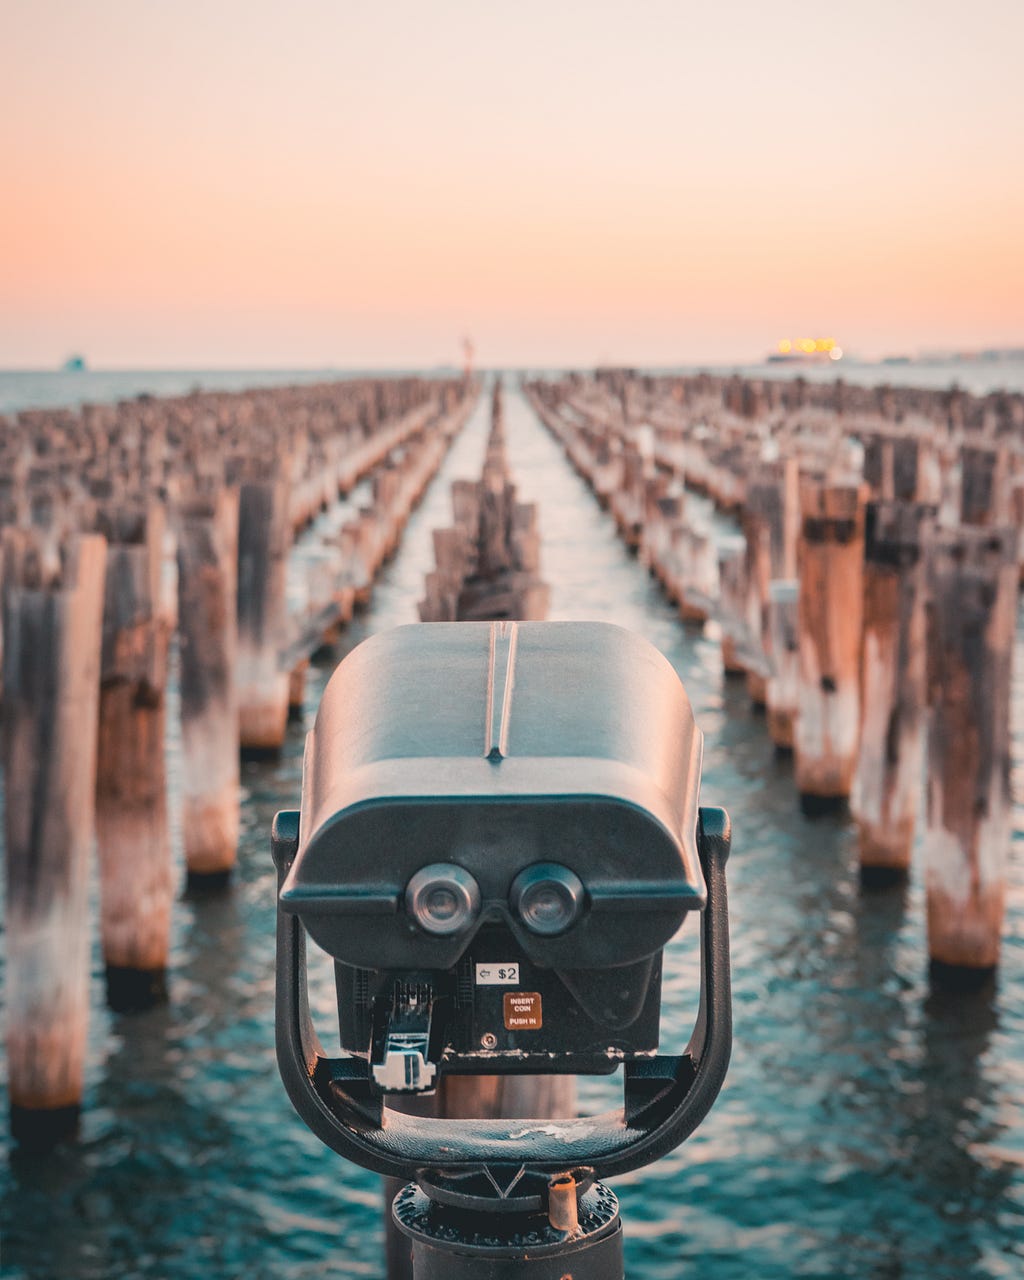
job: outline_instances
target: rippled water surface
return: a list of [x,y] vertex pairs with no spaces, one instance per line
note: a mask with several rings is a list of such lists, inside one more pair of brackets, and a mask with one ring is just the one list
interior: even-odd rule
[[[552,617],[610,620],[643,633],[670,658],[685,683],[706,742],[702,799],[729,807],[735,834],[730,865],[736,1040],[729,1077],[716,1109],[689,1143],[656,1165],[615,1181],[625,1220],[627,1274],[652,1280],[778,1280],[789,1276],[870,1280],[974,1280],[1024,1277],[1024,887],[1021,868],[1022,812],[1017,806],[1003,965],[995,988],[977,996],[938,996],[928,990],[921,888],[865,895],[858,888],[852,831],[840,821],[801,818],[788,764],[774,756],[762,721],[750,713],[742,689],[723,682],[715,636],[682,626],[519,396],[508,397],[509,458],[522,496],[540,503],[544,573],[552,585]],[[81,1142],[41,1162],[10,1151],[3,1177],[4,1275],[19,1280],[59,1277],[275,1278],[382,1275],[381,1202],[377,1180],[323,1149],[292,1112],[278,1080],[273,1047],[274,879],[267,846],[272,813],[298,804],[303,729],[295,725],[279,764],[244,766],[243,836],[238,881],[228,897],[177,904],[170,1006],[139,1016],[113,1016],[104,1010],[101,961],[95,953],[88,1086]],[[410,524],[402,550],[380,581],[371,608],[344,637],[332,662],[372,631],[414,620],[424,574],[432,565],[431,529],[449,522],[449,481],[478,474],[487,422],[482,404]],[[663,1042],[680,1049],[688,1037],[697,968],[692,939],[684,932],[667,957]],[[1014,696],[1016,791],[1022,793],[1022,663]],[[313,1000],[325,1027],[333,999],[323,965],[313,974]],[[305,712],[309,723],[332,663],[314,669]],[[582,1089],[584,1106],[601,1106],[607,1083]]]

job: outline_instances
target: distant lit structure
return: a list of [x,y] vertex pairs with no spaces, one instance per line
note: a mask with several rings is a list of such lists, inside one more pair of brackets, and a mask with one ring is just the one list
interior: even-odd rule
[[843,358],[843,351],[833,338],[817,338],[804,337],[795,339],[784,338],[778,341],[776,351],[768,355],[768,362],[812,362],[837,361]]

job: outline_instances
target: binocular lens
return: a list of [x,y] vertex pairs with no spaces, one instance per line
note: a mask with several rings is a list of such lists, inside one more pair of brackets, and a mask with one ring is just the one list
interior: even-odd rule
[[480,906],[480,891],[476,880],[468,871],[453,864],[439,863],[422,868],[411,878],[406,891],[406,910],[422,929],[436,935],[450,935],[463,931],[478,914]]
[[584,889],[581,881],[571,870],[557,864],[538,864],[524,870],[514,880],[511,891],[511,905],[528,929],[539,935],[554,935],[565,931],[576,921],[583,907]]

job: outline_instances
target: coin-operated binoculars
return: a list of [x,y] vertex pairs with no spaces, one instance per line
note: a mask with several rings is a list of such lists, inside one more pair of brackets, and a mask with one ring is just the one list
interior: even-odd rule
[[[702,742],[683,687],[668,662],[644,640],[618,627],[593,623],[453,623],[402,627],[363,643],[343,661],[328,684],[305,751],[301,812],[277,814],[272,842],[278,871],[277,1044],[281,1076],[300,1117],[329,1147],[367,1169],[408,1181],[392,1207],[397,1227],[411,1238],[415,1277],[562,1276],[580,1266],[594,1278],[622,1276],[622,1236],[616,1199],[598,1180],[648,1164],[683,1141],[707,1114],[724,1080],[731,1042],[726,885],[729,826],[724,810],[697,808]],[[390,1109],[384,1095],[427,1093],[447,1074],[610,1073],[623,1067],[623,1109],[578,1121],[425,1119]],[[701,919],[700,1010],[685,1054],[657,1055],[663,948],[691,911]],[[310,1021],[306,995],[305,934],[334,958],[343,1058],[326,1058]]]

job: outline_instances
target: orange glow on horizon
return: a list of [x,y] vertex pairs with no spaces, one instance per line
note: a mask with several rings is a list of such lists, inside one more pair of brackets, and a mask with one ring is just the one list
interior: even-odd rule
[[[288,24],[258,0],[244,32],[225,13],[211,20],[205,41],[191,39],[201,11],[189,0],[175,10],[104,0],[88,13],[43,0],[13,16],[0,60],[0,140],[10,158],[0,224],[0,365],[52,362],[79,348],[95,363],[272,361],[413,362],[458,355],[459,334],[473,330],[481,362],[592,362],[601,355],[638,363],[761,357],[766,334],[820,324],[858,354],[929,346],[1015,345],[1024,342],[1024,172],[1011,161],[1021,95],[1012,65],[1010,25],[1024,29],[1024,6],[1009,11],[1000,39],[958,53],[958,86],[950,88],[945,38],[923,0],[899,9],[870,0],[856,21],[823,12],[818,33],[751,5],[742,15],[771,56],[736,47],[729,15],[659,9],[656,29],[598,2],[584,37],[566,14],[537,10],[514,23],[442,0],[429,16],[409,6],[401,26],[372,12],[347,14],[319,0]],[[680,79],[672,51],[682,37],[694,46],[692,75]],[[789,349],[833,354],[835,339],[798,338]],[[872,67],[876,91],[868,108],[859,87]],[[579,45],[587,54],[567,66],[563,50]],[[807,117],[802,106],[813,99],[828,107]]]

